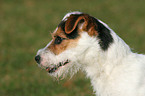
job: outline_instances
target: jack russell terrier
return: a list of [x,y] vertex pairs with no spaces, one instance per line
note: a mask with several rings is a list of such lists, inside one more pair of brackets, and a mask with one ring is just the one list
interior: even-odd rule
[[67,75],[73,76],[80,69],[85,72],[87,77],[91,78],[91,84],[93,87],[96,96],[145,96],[145,55],[133,53],[128,45],[110,28],[106,24],[99,20],[87,14],[80,12],[72,12],[67,14],[66,14],[58,26],[52,34],[52,39],[48,45],[44,48],[39,50],[35,58],[36,61],[40,67],[45,69],[50,75],[57,78],[64,77]]

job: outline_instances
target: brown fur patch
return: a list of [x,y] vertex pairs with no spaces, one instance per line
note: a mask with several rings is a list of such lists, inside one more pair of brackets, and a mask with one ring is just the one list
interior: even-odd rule
[[78,25],[80,24],[78,23],[83,23],[79,21],[83,20],[84,24],[82,30],[86,31],[86,33],[87,31],[90,36],[97,36],[98,34],[97,30],[97,26],[96,22],[95,22],[93,17],[92,17],[87,14],[82,14],[78,15],[71,15],[68,19],[65,24],[65,30],[67,34],[71,34],[69,33],[73,32],[73,31],[77,26]]
[[69,34],[74,30],[75,30],[76,27],[80,21],[84,19],[82,16],[79,16],[73,15],[69,17],[65,24],[65,31],[68,35]]
[[[94,18],[90,16],[87,14],[74,15],[76,14],[72,15],[69,17],[68,18],[66,22],[65,23],[65,27],[64,24],[62,28],[62,26],[58,26],[58,27],[54,32],[52,35],[53,39],[52,43],[51,43],[49,47],[48,45],[48,49],[52,51],[53,53],[57,55],[70,48],[72,48],[76,46],[79,38],[81,37],[79,36],[77,38],[73,39],[69,39],[66,35],[67,34],[69,34],[75,30],[76,28],[80,24],[78,23],[83,23],[82,29],[78,28],[78,30],[77,30],[79,35],[80,35],[82,31],[84,31],[89,32],[87,33],[91,36],[97,36],[98,34],[97,30],[96,30],[97,25],[93,19]],[[55,40],[57,37],[58,36],[62,38],[66,38],[59,44],[55,44]],[[64,26],[65,30],[63,28]]]
[[[67,49],[72,48],[76,46],[79,38],[73,39],[71,39],[67,38],[65,34],[61,28],[60,26],[52,35],[53,39],[52,43],[51,43],[49,47],[48,45],[48,49],[52,52],[57,55],[61,53]],[[60,38],[65,38],[60,44],[56,44],[54,43],[57,36],[62,37]]]

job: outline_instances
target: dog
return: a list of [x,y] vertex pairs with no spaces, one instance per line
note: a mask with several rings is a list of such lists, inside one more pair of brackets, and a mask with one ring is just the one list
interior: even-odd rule
[[35,59],[39,66],[44,69],[52,76],[58,78],[66,77],[68,75],[72,76],[80,70],[82,70],[91,81],[91,84],[96,95],[97,96],[145,96],[145,55],[141,54],[133,53],[128,45],[106,24],[100,20],[93,17],[85,13],[79,12],[71,12],[66,14],[60,23],[52,34],[52,39],[45,48],[38,50],[37,54]]

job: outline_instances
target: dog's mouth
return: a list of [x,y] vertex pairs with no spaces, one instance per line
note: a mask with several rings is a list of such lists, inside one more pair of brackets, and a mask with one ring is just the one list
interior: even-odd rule
[[46,67],[46,71],[50,73],[56,72],[60,67],[64,66],[70,62],[68,59],[64,62],[60,62],[56,65],[53,67]]

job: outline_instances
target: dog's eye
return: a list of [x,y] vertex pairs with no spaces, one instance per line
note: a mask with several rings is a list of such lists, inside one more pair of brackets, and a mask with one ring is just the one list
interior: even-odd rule
[[54,43],[56,44],[60,44],[62,41],[63,40],[65,39],[63,38],[62,38],[58,36],[57,36]]

